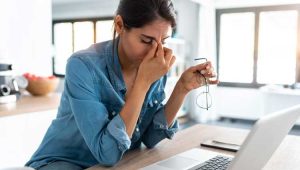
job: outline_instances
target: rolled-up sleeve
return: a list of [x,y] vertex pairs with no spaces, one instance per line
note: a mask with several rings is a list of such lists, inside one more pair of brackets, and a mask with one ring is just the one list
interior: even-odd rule
[[171,139],[178,130],[179,127],[178,122],[177,120],[174,121],[171,126],[168,127],[168,125],[165,114],[164,109],[165,108],[164,105],[160,104],[157,111],[154,116],[152,121],[146,131],[143,135],[142,140],[146,147],[148,148],[152,148],[162,140],[166,138]]
[[79,57],[71,57],[68,61],[66,69],[65,86],[65,91],[67,94],[75,120],[78,126],[79,130],[91,152],[97,161],[102,165],[111,166],[117,163],[122,157],[125,151],[129,149],[131,142],[129,137],[126,132],[126,127],[122,119],[118,114],[111,120],[108,119],[108,112],[104,104],[100,102],[100,97],[96,95],[95,87],[96,83],[88,66]]
[[126,128],[122,118],[121,118],[119,114],[117,115],[116,115],[112,121],[108,124],[107,129],[110,134],[118,141],[119,145],[119,149],[122,150],[128,150],[131,144],[131,141],[129,137],[126,132]]

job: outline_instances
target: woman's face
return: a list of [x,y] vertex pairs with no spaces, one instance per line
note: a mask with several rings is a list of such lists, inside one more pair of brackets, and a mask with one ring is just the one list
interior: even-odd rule
[[158,19],[151,23],[140,28],[131,28],[130,30],[124,29],[120,34],[119,32],[120,38],[119,47],[120,57],[124,57],[131,63],[136,64],[140,64],[143,59],[151,48],[152,44],[155,42],[164,44],[166,39],[170,37],[172,32],[172,28],[170,22],[167,21],[163,19]]

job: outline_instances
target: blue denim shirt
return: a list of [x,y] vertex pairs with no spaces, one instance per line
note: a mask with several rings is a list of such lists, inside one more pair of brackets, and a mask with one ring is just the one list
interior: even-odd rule
[[131,139],[127,136],[125,124],[119,114],[125,102],[124,99],[126,91],[125,83],[122,74],[116,47],[113,54],[113,46],[111,41],[101,43],[95,44],[85,50],[74,53],[69,59],[67,63],[64,90],[62,94],[57,116],[52,122],[41,144],[30,160],[25,165],[37,168],[57,160],[67,161],[81,166],[85,168],[98,164],[106,166],[112,166],[118,162],[126,151],[132,149],[139,147],[143,143],[146,147],[150,148],[154,147],[157,143],[166,138],[171,139],[174,134],[178,129],[178,124],[176,120],[171,127],[168,127],[164,113],[164,106],[162,102],[165,98],[164,89],[167,77],[165,76],[153,83],[148,91],[144,101],[136,128]]

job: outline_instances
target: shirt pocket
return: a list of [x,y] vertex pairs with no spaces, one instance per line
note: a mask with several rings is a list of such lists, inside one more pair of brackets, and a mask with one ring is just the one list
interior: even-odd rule
[[163,90],[155,93],[154,93],[148,102],[147,106],[148,108],[152,108],[158,105],[162,104],[162,103],[166,97],[165,94],[165,93]]
[[165,95],[164,91],[160,91],[153,94],[152,94],[151,98],[146,101],[145,102],[140,115],[136,126],[131,140],[133,142],[137,142],[140,138],[142,134],[146,129],[146,128],[151,122],[154,114],[158,108],[159,106],[157,105],[161,105],[162,101],[165,99]]
[[146,101],[146,103],[143,108],[143,110],[140,116],[139,120],[141,120],[138,122],[143,124],[141,125],[147,127],[148,125],[152,120],[154,115],[158,110],[160,108],[163,106],[163,102],[166,97],[165,94],[166,93],[162,90],[163,91],[159,91],[153,94],[152,94],[151,98]]

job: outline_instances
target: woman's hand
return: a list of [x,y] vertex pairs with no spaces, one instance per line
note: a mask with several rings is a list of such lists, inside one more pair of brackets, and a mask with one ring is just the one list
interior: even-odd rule
[[205,85],[205,78],[206,79],[208,84],[217,84],[220,82],[217,80],[210,79],[216,77],[216,73],[215,75],[214,70],[210,62],[209,61],[204,63],[191,67],[185,71],[183,73],[180,78],[178,82],[178,86],[182,88],[183,91],[187,93],[192,90],[200,87],[204,85]]
[[158,43],[154,42],[151,49],[140,64],[137,76],[137,80],[142,80],[142,81],[147,83],[147,85],[151,85],[152,83],[160,78],[167,73],[175,61],[175,56],[173,56],[172,50],[167,48],[163,47],[161,43],[157,44]]

